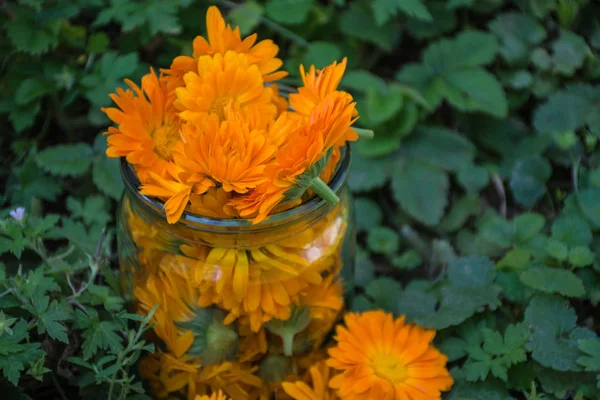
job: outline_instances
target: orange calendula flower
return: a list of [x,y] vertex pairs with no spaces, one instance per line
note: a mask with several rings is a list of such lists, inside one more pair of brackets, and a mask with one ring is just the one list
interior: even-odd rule
[[[267,181],[247,196],[233,199],[230,204],[236,208],[242,217],[254,217],[254,224],[262,221],[270,214],[274,207],[287,197],[291,200],[298,198],[309,188],[318,190],[316,182],[327,164],[328,152],[334,152],[335,146],[339,146],[349,140],[355,140],[359,137],[350,127],[355,121],[354,114],[355,106],[350,95],[340,92],[334,92],[329,95],[315,108],[311,112],[307,121],[300,129],[296,129],[277,154],[275,163],[271,164],[265,169]],[[280,118],[288,117],[284,112]],[[325,195],[320,191],[318,195]]]
[[220,389],[218,392],[213,392],[211,396],[206,395],[200,396],[196,396],[194,400],[230,400],[232,399],[226,396],[225,395]]
[[118,127],[111,127],[105,133],[108,137],[108,147],[106,154],[110,157],[125,157],[129,163],[135,166],[138,176],[142,182],[147,181],[150,171],[163,177],[172,159],[172,153],[181,140],[177,111],[173,105],[174,96],[169,93],[164,76],[158,77],[152,71],[141,79],[141,88],[129,80],[124,80],[132,89],[125,90],[118,88],[115,94],[109,95],[119,108],[101,108]]
[[175,155],[176,161],[185,171],[191,172],[194,176],[206,174],[213,180],[219,183],[226,192],[244,193],[265,181],[264,171],[266,166],[274,156],[277,148],[271,144],[265,131],[257,130],[250,130],[248,124],[241,121],[221,121],[214,115],[207,118],[204,125],[200,127],[185,125],[183,130],[193,129],[198,132],[185,135],[192,138],[183,147],[182,152]]
[[181,56],[174,59],[170,69],[163,71],[167,74],[172,86],[181,86],[183,76],[188,72],[196,69],[196,59],[204,55],[213,56],[217,54],[223,55],[228,51],[245,54],[251,65],[256,65],[265,82],[270,82],[287,76],[287,72],[277,70],[284,64],[280,59],[276,58],[279,48],[272,40],[264,40],[256,43],[257,35],[253,34],[242,40],[238,26],[234,30],[230,25],[226,24],[217,6],[210,6],[206,16],[207,35],[208,40],[201,36],[196,37],[193,42],[193,57]]
[[202,125],[209,115],[216,115],[220,121],[226,120],[225,107],[230,106],[243,112],[260,112],[274,120],[278,112],[277,106],[274,102],[277,94],[271,89],[265,87],[263,78],[257,66],[250,64],[246,55],[230,51],[223,54],[218,53],[213,56],[203,56],[198,59],[196,71],[189,72],[184,76],[185,86],[176,89],[177,99],[174,104],[181,111],[179,115],[183,120]]
[[167,177],[162,177],[159,175],[151,172],[149,182],[141,185],[140,192],[145,195],[157,197],[165,201],[164,207],[168,223],[172,224],[177,222],[183,213],[187,205],[192,194],[204,194],[209,188],[214,186],[214,182],[201,172],[188,173],[184,171],[178,166],[174,164],[167,168]]
[[238,217],[238,214],[234,208],[230,205],[228,203],[232,197],[232,192],[227,192],[221,188],[211,187],[206,193],[199,195],[192,194],[190,197],[190,211],[198,215],[213,218],[221,218],[225,219]]
[[349,400],[386,398],[399,400],[418,399],[428,400],[441,399],[441,391],[448,391],[454,382],[446,367],[447,357],[438,351],[431,343],[435,335],[435,330],[427,330],[412,324],[406,324],[404,316],[395,320],[392,316],[381,311],[370,311],[362,314],[349,313],[344,317],[346,327],[338,326],[335,338],[338,344],[328,351],[330,357],[326,364],[341,372],[330,380],[329,387],[336,390],[340,398]]
[[304,86],[299,88],[297,93],[289,94],[290,104],[295,111],[301,115],[308,117],[314,108],[328,95],[336,91],[345,71],[347,60],[345,57],[341,63],[334,62],[332,65],[328,66],[321,70],[316,70],[314,66],[311,66],[308,73],[306,73],[303,65],[300,66],[300,73]]
[[328,387],[329,380],[332,374],[331,369],[324,360],[310,367],[309,371],[310,381],[310,385],[302,381],[290,382],[283,382],[282,386],[285,392],[295,400],[333,400],[338,398],[334,390],[333,390]]

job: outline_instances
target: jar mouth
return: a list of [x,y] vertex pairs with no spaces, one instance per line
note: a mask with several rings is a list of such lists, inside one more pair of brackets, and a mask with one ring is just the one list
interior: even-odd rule
[[[261,231],[265,229],[271,229],[276,226],[292,223],[311,214],[328,208],[329,204],[318,196],[314,195],[308,200],[290,209],[270,215],[263,221],[257,224],[252,224],[252,219],[244,218],[213,218],[196,214],[185,210],[177,223],[173,224],[188,227],[194,229],[201,229],[205,230],[212,227],[216,229],[245,227],[244,231]],[[127,191],[141,202],[144,206],[148,210],[166,223],[166,216],[164,212],[164,201],[141,194],[138,188],[141,184],[132,166],[122,156],[120,168],[121,174]],[[351,156],[350,143],[341,148],[340,160],[328,185],[336,194],[342,190],[348,176],[351,163]]]

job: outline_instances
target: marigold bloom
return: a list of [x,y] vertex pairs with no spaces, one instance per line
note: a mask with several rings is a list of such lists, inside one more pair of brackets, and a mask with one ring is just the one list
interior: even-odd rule
[[[275,163],[268,165],[265,170],[267,178],[266,184],[258,185],[256,189],[247,196],[233,199],[230,204],[236,208],[242,217],[254,217],[254,224],[262,221],[270,214],[274,207],[284,199],[288,191],[296,186],[296,182],[299,176],[305,173],[330,151],[350,140],[355,140],[359,137],[350,127],[355,121],[354,114],[355,106],[350,95],[340,92],[334,92],[325,97],[311,112],[305,124],[298,128],[293,129],[293,134],[280,149],[277,154]],[[279,118],[288,118],[285,113]]]
[[179,166],[172,164],[167,170],[167,177],[161,177],[160,175],[150,172],[150,182],[140,185],[140,192],[145,195],[152,196],[165,200],[164,208],[168,223],[172,224],[177,222],[183,213],[187,205],[192,194],[204,194],[209,188],[214,186],[214,182],[206,176],[206,172],[197,172],[191,173],[183,171]]
[[310,386],[306,383],[302,381],[290,382],[283,382],[282,386],[285,392],[295,400],[333,400],[338,398],[334,390],[330,389],[328,385],[331,374],[332,376],[331,368],[327,366],[326,361],[322,361],[310,367],[309,372],[310,380],[312,385]]
[[307,74],[302,64],[300,67],[300,73],[303,83],[303,87],[298,88],[298,93],[293,93],[289,95],[290,104],[295,111],[301,115],[308,117],[314,108],[328,95],[336,91],[345,71],[347,60],[345,57],[341,63],[336,62],[320,70],[316,70],[314,66],[311,66]]
[[246,55],[229,51],[222,55],[218,53],[213,56],[203,56],[198,59],[197,71],[188,72],[184,77],[185,86],[176,88],[177,99],[174,104],[181,111],[179,115],[183,120],[202,125],[208,115],[217,115],[220,121],[225,120],[225,107],[230,106],[243,112],[259,112],[269,116],[274,119],[278,112],[277,106],[274,102],[276,93],[271,89],[265,87],[263,78],[257,66],[250,64]]
[[186,133],[186,137],[191,138],[175,156],[178,165],[195,176],[205,174],[215,181],[220,183],[226,192],[244,193],[265,181],[264,171],[266,166],[273,158],[277,149],[269,140],[265,131],[257,130],[250,130],[248,125],[242,121],[221,121],[214,115],[207,118],[203,126],[184,125],[184,132],[195,129],[196,133]]
[[329,387],[336,390],[341,399],[355,400],[362,399],[379,399],[383,398],[400,400],[417,399],[441,399],[441,391],[448,391],[454,382],[446,367],[447,357],[438,351],[431,343],[435,335],[435,330],[427,330],[412,324],[406,324],[404,316],[395,320],[392,316],[381,311],[370,311],[362,314],[348,313],[344,318],[346,327],[337,326],[335,338],[338,344],[327,352],[330,356],[327,365],[342,372],[330,380]]
[[187,399],[192,400],[198,395],[203,395],[221,390],[228,396],[234,399],[244,399],[249,398],[249,392],[253,389],[260,388],[262,384],[261,379],[254,375],[256,368],[237,362],[225,362],[217,365],[207,366],[200,366],[195,362],[190,362],[159,351],[149,354],[140,362],[140,376],[149,382],[154,397],[160,399],[172,398],[171,394],[183,393]]
[[176,110],[173,105],[174,96],[169,94],[164,77],[157,77],[152,69],[141,79],[141,88],[127,78],[125,81],[131,89],[124,90],[117,87],[116,94],[109,95],[119,108],[102,108],[102,111],[118,126],[109,128],[105,135],[108,135],[108,147],[105,154],[110,157],[125,157],[129,163],[135,166],[138,176],[142,182],[147,180],[149,171],[164,177],[169,164],[172,160],[172,152],[181,140],[179,130],[179,121]]
[[257,35],[253,34],[242,40],[238,26],[234,30],[230,25],[226,24],[217,6],[210,6],[207,12],[206,21],[208,40],[201,36],[196,37],[193,42],[193,57],[181,56],[175,58],[170,69],[163,71],[167,74],[171,87],[177,87],[182,85],[182,79],[186,72],[195,70],[197,58],[204,55],[212,56],[216,54],[224,55],[228,51],[246,54],[251,65],[256,65],[262,75],[265,82],[269,82],[280,79],[286,76],[287,72],[281,71],[277,72],[283,63],[280,59],[276,58],[279,48],[272,40],[264,40],[256,43]]
[[214,187],[209,189],[206,193],[199,195],[192,194],[190,197],[190,211],[201,216],[213,218],[234,218],[238,217],[238,214],[234,208],[230,205],[228,203],[232,197],[232,193],[219,188]]

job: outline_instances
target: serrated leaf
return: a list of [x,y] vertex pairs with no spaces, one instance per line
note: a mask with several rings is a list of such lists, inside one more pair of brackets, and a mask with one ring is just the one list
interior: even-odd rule
[[583,267],[591,265],[595,258],[595,254],[587,247],[583,246],[577,246],[570,250],[568,255],[569,263],[575,267]]
[[380,77],[366,70],[352,70],[345,73],[340,84],[341,86],[363,92],[367,92],[372,87],[376,88],[380,93],[385,94],[388,90],[386,82]]
[[470,257],[462,257],[455,262],[448,266],[448,280],[452,283],[459,286],[478,287],[484,287],[492,284],[495,276],[495,265],[486,257],[481,257],[474,256]]
[[527,15],[515,12],[499,14],[495,19],[488,24],[490,29],[499,39],[501,43],[500,53],[505,60],[510,64],[524,61],[528,59],[531,47],[538,44],[545,39],[546,35],[545,29],[539,22]]
[[103,155],[94,159],[92,171],[92,179],[97,188],[107,195],[115,200],[119,200],[124,189],[124,185],[120,173],[119,159],[110,159]]
[[569,31],[563,30],[560,37],[552,45],[553,53],[552,58],[554,66],[554,71],[560,74],[569,76],[573,75],[575,71],[582,66],[586,55],[590,50],[585,41],[582,37]]
[[499,118],[503,118],[507,116],[508,110],[508,104],[506,96],[502,87],[496,77],[483,69],[479,68],[469,68],[471,69],[458,70],[447,73],[444,78],[445,85],[442,88],[442,94],[451,104],[460,110],[469,111],[482,111]]
[[471,216],[479,215],[482,205],[479,196],[475,195],[466,195],[460,198],[453,206],[444,218],[440,221],[439,228],[444,232],[453,232],[461,228]]
[[469,67],[476,67],[489,64],[495,57],[498,47],[497,39],[491,34],[484,32],[472,30],[468,30],[460,33],[451,39],[443,39],[430,45],[424,52],[423,57],[424,64],[441,72]]
[[447,174],[440,168],[432,165],[416,162],[410,162],[406,161],[394,173],[392,180],[392,189],[394,198],[405,211],[414,218],[426,225],[434,225],[438,223],[442,217],[447,203],[447,194],[449,183]]
[[580,357],[577,362],[585,368],[585,371],[600,371],[600,339],[595,338],[593,339],[586,339],[580,340],[578,344],[581,351],[586,354],[586,356]]
[[475,146],[465,137],[454,131],[442,127],[418,125],[414,135],[404,142],[402,148],[401,153],[416,160],[427,160],[427,163],[435,165],[448,170],[455,171],[472,162],[475,155]]
[[416,250],[409,250],[398,256],[393,258],[391,261],[392,266],[400,269],[411,270],[423,264],[423,260],[419,254]]
[[91,164],[92,150],[89,144],[81,143],[69,145],[60,145],[47,148],[38,153],[36,160],[39,166],[54,174],[63,176],[68,175],[75,176],[84,174]]
[[356,38],[372,43],[385,50],[391,51],[398,32],[399,27],[394,24],[390,23],[380,26],[376,22],[372,15],[369,5],[362,2],[352,2],[349,8],[342,12],[339,21],[338,26],[341,32],[347,36]]
[[19,8],[14,11],[17,18],[6,21],[4,25],[8,37],[14,46],[16,50],[35,55],[45,53],[57,46],[59,42],[58,37],[62,21],[59,19],[50,19],[41,23],[36,22],[36,13],[25,8]]
[[564,243],[569,247],[584,246],[589,246],[592,241],[592,233],[589,224],[584,220],[576,216],[560,215],[554,222],[551,228],[552,238]]
[[239,27],[241,35],[245,36],[251,34],[255,28],[260,23],[260,19],[264,13],[264,7],[253,0],[249,0],[235,8],[227,15],[227,19],[231,21],[233,25]]
[[26,366],[43,356],[46,353],[40,349],[41,344],[37,342],[27,343],[26,341],[29,337],[26,320],[20,319],[12,328],[12,335],[0,335],[0,370],[2,370],[4,377],[16,387],[18,384],[21,372],[25,370]]
[[77,328],[84,329],[82,336],[84,340],[82,347],[83,349],[84,360],[88,360],[101,349],[104,349],[116,353],[123,349],[122,343],[123,339],[118,333],[121,331],[122,327],[118,324],[112,321],[100,320],[97,313],[91,309],[87,309],[88,315],[80,310],[76,310],[75,316]]
[[571,271],[543,266],[531,267],[521,273],[520,278],[523,283],[535,289],[548,293],[558,293],[570,297],[581,297],[586,293],[581,279],[574,275]]
[[19,86],[15,95],[15,102],[19,105],[23,106],[35,100],[49,92],[51,89],[47,83],[42,81],[37,78],[29,78],[22,81]]
[[390,178],[392,172],[390,159],[367,159],[357,154],[353,154],[353,158],[350,175],[348,179],[348,184],[353,192],[363,192],[372,190],[384,186]]

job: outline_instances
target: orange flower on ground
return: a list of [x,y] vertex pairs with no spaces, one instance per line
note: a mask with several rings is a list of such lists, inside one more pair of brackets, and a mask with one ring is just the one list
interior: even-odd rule
[[174,96],[169,94],[164,77],[157,77],[152,69],[150,73],[145,75],[141,81],[141,88],[129,80],[125,80],[131,89],[124,90],[117,87],[116,94],[109,95],[119,108],[102,108],[102,111],[118,126],[109,128],[105,135],[108,135],[108,147],[106,154],[110,157],[125,157],[129,163],[135,166],[138,176],[142,182],[147,181],[150,171],[160,176],[165,176],[165,172],[172,160],[172,153],[181,140],[179,130],[179,120],[173,104]]
[[284,64],[280,59],[276,58],[279,48],[272,40],[264,40],[256,43],[257,35],[253,34],[242,40],[238,26],[234,29],[226,23],[217,7],[212,5],[207,11],[206,22],[208,40],[201,36],[196,37],[193,42],[193,57],[181,56],[175,58],[169,70],[163,70],[168,76],[171,86],[181,86],[183,77],[185,73],[196,69],[196,58],[205,55],[212,56],[216,54],[224,54],[230,50],[247,55],[250,64],[255,65],[263,76],[264,81],[269,82],[280,79],[287,76],[287,72],[277,70]]
[[200,127],[189,125],[183,127],[185,136],[191,138],[183,147],[182,152],[175,155],[176,163],[194,176],[206,174],[213,180],[221,184],[224,191],[229,192],[245,193],[266,180],[264,173],[265,167],[273,158],[277,149],[269,140],[264,130],[250,130],[248,125],[242,121],[233,121],[229,120],[221,122],[216,116],[212,115],[205,120],[205,124]]
[[324,360],[314,365],[309,369],[309,373],[311,384],[310,386],[306,383],[302,381],[293,382],[283,382],[282,385],[285,392],[295,400],[332,400],[338,398],[334,390],[330,389],[328,386],[329,381],[332,374],[330,366],[329,368]]
[[194,400],[230,400],[230,398],[226,397],[220,389],[218,392],[213,392],[211,396],[206,395],[200,396],[196,396]]
[[336,389],[340,399],[355,400],[363,399],[428,400],[441,399],[441,392],[449,390],[454,383],[446,367],[447,357],[438,351],[431,343],[435,335],[435,330],[427,330],[412,324],[406,324],[404,316],[394,320],[392,315],[379,311],[370,311],[362,314],[349,313],[344,316],[346,327],[338,326],[336,332],[337,345],[328,351],[330,357],[326,364],[341,372],[330,380],[329,388]]
[[150,182],[140,185],[140,193],[149,196],[154,196],[166,201],[164,207],[168,223],[172,224],[177,222],[183,213],[187,205],[192,194],[204,194],[209,188],[214,186],[214,182],[201,172],[195,173],[187,173],[178,166],[172,163],[167,170],[167,177],[161,177],[160,175],[150,172]]
[[248,56],[231,51],[227,51],[224,55],[218,53],[213,56],[203,56],[198,59],[196,71],[189,72],[184,76],[185,86],[176,88],[177,99],[174,104],[181,111],[179,115],[183,120],[202,125],[208,115],[217,115],[220,121],[226,120],[225,109],[228,105],[242,112],[260,112],[274,120],[278,112],[277,105],[273,102],[278,100],[274,91],[264,86],[264,80],[257,66],[249,64]]

